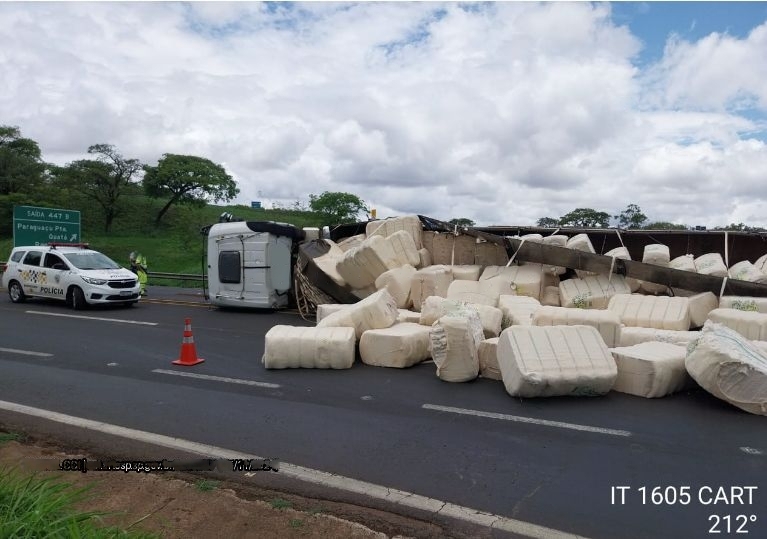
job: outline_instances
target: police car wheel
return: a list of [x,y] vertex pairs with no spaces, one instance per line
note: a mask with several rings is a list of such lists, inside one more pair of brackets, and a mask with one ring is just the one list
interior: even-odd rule
[[10,299],[14,303],[21,303],[26,300],[26,296],[20,284],[16,281],[12,281],[9,285],[8,291]]
[[87,305],[83,291],[79,287],[75,287],[72,291],[72,308],[75,310],[81,310],[85,309]]

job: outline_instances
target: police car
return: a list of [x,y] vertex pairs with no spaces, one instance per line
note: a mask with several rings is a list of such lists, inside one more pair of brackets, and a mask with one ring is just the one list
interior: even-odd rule
[[2,284],[8,291],[11,301],[15,303],[22,303],[29,297],[39,297],[65,300],[69,306],[77,310],[83,309],[89,304],[118,304],[130,306],[138,302],[140,288],[137,275],[121,266],[100,252],[86,248],[88,244],[66,245],[51,244],[47,246],[14,247],[2,275]]

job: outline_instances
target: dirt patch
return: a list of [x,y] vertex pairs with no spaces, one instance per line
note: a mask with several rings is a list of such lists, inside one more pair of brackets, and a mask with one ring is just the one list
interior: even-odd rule
[[[157,533],[164,538],[214,537],[221,536],[274,539],[289,538],[345,537],[386,539],[391,536],[444,537],[444,531],[437,526],[376,510],[323,501],[222,481],[217,481],[191,474],[159,474],[112,472],[46,472],[36,473],[63,479],[78,487],[91,485],[90,499],[80,504],[79,509],[109,513],[103,523],[130,529]],[[0,443],[0,468],[12,468],[21,473],[33,473],[41,459],[50,459],[57,467],[60,460],[73,455],[48,446],[8,441]],[[379,523],[386,533],[371,528],[369,523]],[[334,515],[352,516],[366,525]]]

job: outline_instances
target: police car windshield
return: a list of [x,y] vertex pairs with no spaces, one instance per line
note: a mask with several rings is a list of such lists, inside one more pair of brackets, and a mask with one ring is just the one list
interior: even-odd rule
[[84,270],[105,269],[120,269],[119,265],[109,258],[101,253],[95,252],[78,252],[76,253],[65,253],[64,255],[76,268]]

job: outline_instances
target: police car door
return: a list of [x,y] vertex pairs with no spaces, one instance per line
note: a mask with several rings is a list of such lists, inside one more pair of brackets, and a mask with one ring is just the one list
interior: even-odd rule
[[69,271],[69,267],[60,256],[54,253],[47,252],[43,260],[43,270],[41,270],[46,280],[46,284],[41,285],[41,295],[61,299],[65,299],[65,289],[62,283],[62,278],[65,272]]
[[20,265],[20,277],[23,288],[26,294],[36,296],[41,295],[40,289],[43,281],[47,281],[47,277],[41,273],[40,265],[42,257],[42,251],[36,250],[30,250],[25,255]]

